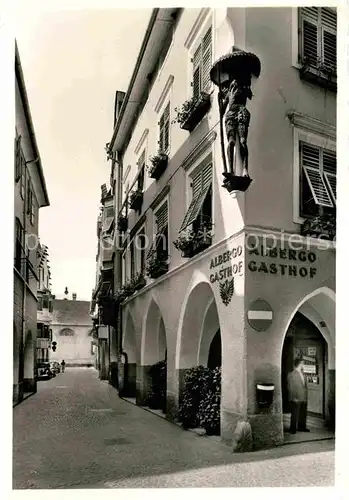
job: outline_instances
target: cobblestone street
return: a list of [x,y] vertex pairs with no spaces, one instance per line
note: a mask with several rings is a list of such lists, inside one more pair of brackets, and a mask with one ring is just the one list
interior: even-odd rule
[[39,382],[37,393],[14,408],[14,455],[13,460],[14,488],[100,488],[143,487],[198,487],[299,486],[332,486],[334,481],[334,440],[282,446],[276,449],[245,454],[233,454],[228,447],[212,439],[184,431],[179,427],[119,398],[115,389],[98,379],[95,369],[68,369],[49,381]]

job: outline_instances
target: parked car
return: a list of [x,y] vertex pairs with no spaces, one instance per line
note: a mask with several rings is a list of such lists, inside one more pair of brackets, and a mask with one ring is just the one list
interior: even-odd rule
[[51,371],[55,374],[60,373],[61,370],[60,363],[56,362],[58,361],[54,361],[50,363],[50,367]]
[[50,364],[49,362],[40,362],[38,363],[37,364],[37,368],[38,380],[49,379],[56,375],[51,371]]

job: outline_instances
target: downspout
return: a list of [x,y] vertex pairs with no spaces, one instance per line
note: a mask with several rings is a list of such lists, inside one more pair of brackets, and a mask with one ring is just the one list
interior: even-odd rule
[[[26,263],[26,246],[25,248],[26,230],[27,226],[26,222],[26,214],[27,192],[27,167],[24,161],[24,181],[25,186],[23,204],[23,232],[24,240],[23,244],[24,246],[23,273],[22,277],[23,281],[22,306],[22,323],[21,336],[20,349],[19,372],[19,385],[22,378],[22,390],[24,390],[24,350],[25,344],[24,340],[25,336],[25,329],[26,299],[26,281],[25,277]],[[22,271],[22,265],[21,267],[21,273]]]

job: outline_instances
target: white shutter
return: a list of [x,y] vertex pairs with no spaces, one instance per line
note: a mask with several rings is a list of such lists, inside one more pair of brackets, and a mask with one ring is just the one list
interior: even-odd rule
[[193,96],[197,98],[200,94],[201,86],[201,68],[202,52],[202,48],[201,43],[200,45],[195,52],[194,55],[192,62],[193,62],[193,80],[192,84],[193,88]]
[[210,72],[212,60],[212,31],[211,26],[203,38],[202,45],[202,65],[201,72],[202,70],[201,85],[201,91],[206,92],[209,90],[211,84],[210,77]]
[[157,233],[161,232],[161,231],[168,223],[168,206],[167,202],[165,202],[156,213],[155,216],[156,219]]
[[200,169],[200,170],[193,178],[191,186],[192,188],[192,200],[189,206],[188,210],[181,226],[180,231],[182,231],[196,220],[202,207],[202,205],[211,187],[212,183],[212,164],[209,163]]
[[320,149],[317,147],[309,145],[310,144],[301,143],[301,150],[302,166],[315,202],[318,205],[328,207],[333,207],[333,205],[320,170]]
[[337,187],[336,176],[335,174],[328,173],[324,173],[324,175],[328,184],[329,189],[332,196],[336,203],[337,200],[336,185]]

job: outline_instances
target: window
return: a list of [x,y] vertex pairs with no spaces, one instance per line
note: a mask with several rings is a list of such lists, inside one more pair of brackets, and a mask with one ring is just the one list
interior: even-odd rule
[[337,47],[337,15],[335,11],[324,7],[301,7],[299,11],[300,58],[300,62],[308,62],[311,67],[320,69],[324,67],[328,69],[332,68],[335,73],[337,65],[336,61]]
[[336,154],[335,152],[300,140],[299,145],[299,153],[301,170],[300,173],[300,215],[303,217],[309,217],[317,215],[321,213],[334,213],[336,205]]
[[43,304],[42,297],[38,297],[37,302],[37,309],[38,311],[42,311],[43,309]]
[[212,29],[213,28],[209,27],[195,51],[192,59],[193,69],[193,79],[192,84],[194,97],[199,97],[201,92],[209,92],[211,84],[210,75],[210,71],[212,63]]
[[18,218],[16,218],[16,233],[15,254],[15,260],[14,264],[17,271],[21,273],[23,269],[23,265],[21,264],[24,264],[23,257],[24,259],[23,245],[24,233],[23,228]]
[[138,171],[137,188],[143,191],[144,187],[145,164],[146,160],[146,153],[145,149],[144,149],[137,163],[138,165]]
[[137,241],[137,249],[139,249],[140,257],[140,263],[139,261],[140,268],[140,272],[143,274],[145,267],[145,260],[146,244],[146,240],[144,226],[138,233],[136,243]]
[[168,204],[167,199],[155,213],[156,234],[155,247],[157,258],[160,260],[168,258],[169,249],[168,234]]
[[49,300],[49,312],[53,312],[53,301],[51,300]]
[[21,154],[21,171],[20,188],[21,196],[24,201],[25,196],[26,184],[26,168],[25,161],[22,151]]
[[135,260],[134,245],[134,241],[132,240],[130,244],[130,277],[131,279],[134,278],[135,274]]
[[21,136],[19,136],[15,138],[15,182],[19,181],[22,175],[22,163],[21,142]]
[[160,118],[159,125],[159,139],[158,143],[159,147],[159,151],[164,153],[168,153],[170,145],[170,102],[168,102]]
[[192,199],[180,229],[182,231],[192,224],[194,231],[204,226],[211,229],[212,219],[212,163],[207,163],[207,160],[204,160],[195,171],[192,177],[191,185],[192,195]]
[[49,298],[47,296],[43,296],[42,299],[42,305],[43,309],[48,309],[49,307]]
[[106,218],[110,218],[114,217],[114,207],[112,206],[108,206],[110,207],[105,207],[105,216]]

